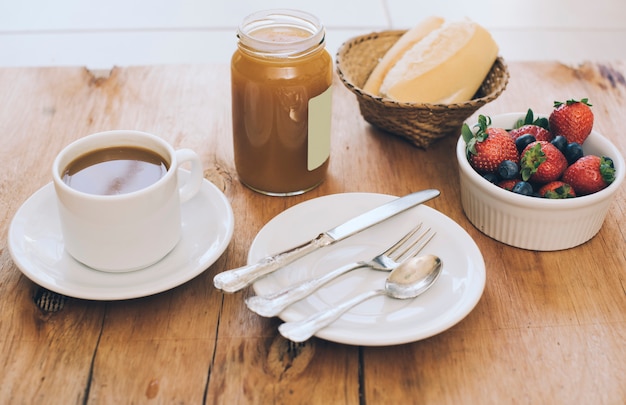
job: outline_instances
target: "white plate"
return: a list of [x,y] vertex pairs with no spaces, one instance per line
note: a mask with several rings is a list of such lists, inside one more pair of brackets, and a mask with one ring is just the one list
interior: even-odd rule
[[[438,255],[443,261],[443,271],[435,285],[418,298],[407,300],[397,300],[379,296],[355,307],[331,325],[317,333],[317,337],[340,343],[368,346],[394,345],[425,339],[451,327],[463,319],[475,306],[483,293],[486,277],[484,260],[474,241],[459,225],[443,214],[425,205],[420,205],[371,228],[335,244],[321,249],[255,282],[253,288],[257,295],[268,294],[331,269],[356,260],[368,260],[388,247],[420,221],[438,233],[422,252]],[[253,263],[266,256],[286,249],[311,239],[320,233],[356,215],[392,200],[394,196],[366,193],[345,193],[325,196],[301,203],[279,214],[263,227],[251,245],[248,262]],[[284,310],[279,317],[285,321],[300,320],[366,290],[381,288],[388,273],[365,269],[358,269],[335,280],[312,295]]]
[[[145,269],[124,273],[111,273],[94,270],[76,261],[65,251],[58,217],[56,200],[53,184],[49,183],[35,193],[19,208],[11,223],[8,238],[10,252],[14,262],[26,276],[34,282],[54,292],[77,298],[96,300],[118,300],[136,298],[162,292],[187,282],[204,271],[220,257],[232,238],[234,223],[232,208],[223,193],[209,181],[204,180],[200,192],[181,206],[182,222],[182,237],[175,249],[159,262]],[[181,170],[179,176],[187,176],[188,172]]]

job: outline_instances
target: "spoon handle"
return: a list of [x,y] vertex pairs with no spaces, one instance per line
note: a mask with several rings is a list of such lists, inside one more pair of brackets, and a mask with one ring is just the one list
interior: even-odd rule
[[363,262],[355,262],[343,266],[336,269],[319,277],[307,280],[271,294],[263,296],[252,296],[245,300],[245,302],[249,309],[262,316],[269,317],[275,316],[279,314],[288,306],[306,297],[314,292],[327,283],[344,274],[361,267],[365,267],[367,264]]
[[317,332],[329,325],[350,309],[364,301],[380,295],[385,295],[385,289],[367,291],[348,300],[337,306],[318,312],[310,317],[300,321],[282,323],[278,329],[283,336],[295,342],[301,342],[307,340]]

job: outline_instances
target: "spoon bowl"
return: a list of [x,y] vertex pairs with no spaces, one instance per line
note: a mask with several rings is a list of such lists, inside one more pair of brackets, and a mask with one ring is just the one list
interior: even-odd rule
[[431,287],[437,279],[441,273],[442,266],[442,262],[439,257],[432,255],[426,255],[410,259],[404,262],[388,275],[385,284],[385,292],[388,297],[399,299],[405,299],[417,297]]
[[306,319],[294,322],[286,322],[279,326],[279,332],[285,337],[295,342],[301,342],[307,340],[317,332],[331,324],[343,314],[355,306],[367,300],[377,296],[384,295],[396,299],[407,299],[414,298],[424,293],[435,283],[442,271],[443,263],[439,257],[432,255],[425,255],[406,260],[392,271],[386,279],[384,288],[365,292],[354,297],[336,306],[319,312]]

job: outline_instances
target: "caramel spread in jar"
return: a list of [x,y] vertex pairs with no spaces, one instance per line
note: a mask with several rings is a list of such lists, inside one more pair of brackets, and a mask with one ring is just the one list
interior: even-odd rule
[[329,163],[330,141],[332,59],[324,46],[324,29],[317,19],[309,14],[290,10],[276,10],[257,13],[244,20],[238,31],[238,48],[231,59],[232,115],[235,164],[240,180],[249,187],[261,193],[272,195],[293,195],[305,192],[317,186],[324,180]]

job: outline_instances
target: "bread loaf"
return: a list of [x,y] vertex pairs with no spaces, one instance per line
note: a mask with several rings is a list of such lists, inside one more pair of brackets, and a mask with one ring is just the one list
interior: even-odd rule
[[[394,50],[393,46],[381,61],[395,61],[391,67],[380,67],[386,71],[379,89],[376,94],[402,102],[439,103],[455,103],[470,100],[483,82],[498,55],[498,47],[489,33],[481,26],[469,20],[446,22],[439,25],[407,47],[405,43]],[[428,19],[432,23],[424,25],[420,24],[422,34],[425,28],[433,27],[436,20]],[[377,79],[371,78],[373,89]],[[410,29],[398,42],[411,32]],[[420,36],[413,34],[413,39]],[[405,42],[411,42],[409,37]]]
[[363,88],[367,93],[378,95],[383,80],[389,71],[410,48],[425,37],[430,33],[443,25],[445,20],[443,18],[434,16],[426,19],[416,26],[404,33],[396,43],[388,50],[369,76]]

